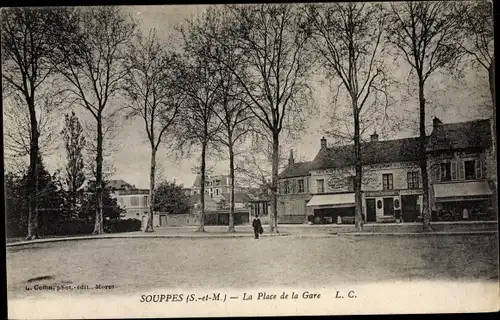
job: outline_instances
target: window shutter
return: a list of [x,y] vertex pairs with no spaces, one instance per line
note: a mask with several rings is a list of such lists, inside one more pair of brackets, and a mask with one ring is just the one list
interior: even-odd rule
[[465,178],[465,172],[464,161],[459,161],[458,164],[459,168],[459,172],[458,179],[460,180],[464,180]]
[[481,164],[480,160],[476,160],[475,162],[476,178],[477,179],[482,179],[482,175]]
[[457,162],[452,162],[451,164],[451,168],[452,180],[457,180]]
[[487,178],[486,177],[486,168],[484,159],[482,159],[478,162],[480,163],[481,174],[480,178],[483,179]]

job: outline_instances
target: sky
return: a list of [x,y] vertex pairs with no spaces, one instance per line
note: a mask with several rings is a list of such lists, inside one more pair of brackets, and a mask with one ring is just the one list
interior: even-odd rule
[[[489,116],[487,110],[489,96],[486,75],[482,70],[468,69],[462,78],[455,80],[444,74],[437,74],[432,78],[426,91],[428,105],[427,114],[428,125],[432,124],[432,118],[436,116],[446,123],[466,121]],[[111,179],[122,179],[139,188],[149,188],[150,148],[146,141],[141,118],[122,122],[117,130],[111,160],[115,169]],[[308,161],[313,159],[320,147],[320,140],[323,135],[331,141],[326,132],[329,124],[328,115],[332,109],[332,86],[313,81],[314,92],[311,103],[321,111],[306,117],[306,131],[300,134],[300,138],[285,145],[285,149],[293,148],[296,161]],[[162,6],[126,6],[122,9],[139,22],[139,27],[146,35],[152,27],[157,29],[159,37],[169,45],[179,45],[172,40],[175,34],[174,27],[179,25],[192,16],[203,12],[206,6],[194,5],[166,5]],[[401,99],[406,89],[408,68],[402,65],[391,65],[392,76],[400,81],[402,89],[393,88],[395,99],[390,111],[393,115],[405,120],[403,129],[387,134],[380,134],[379,140],[416,136],[418,127],[418,102],[415,98]],[[162,173],[162,178],[182,184],[186,187],[191,187],[195,177],[191,169],[198,164],[199,155],[195,153],[189,158],[175,159],[167,148],[160,148],[157,158],[159,169]],[[64,151],[60,149],[45,156],[46,167],[51,171],[64,166]],[[214,174],[228,174],[227,162],[210,159],[208,164],[214,167]],[[85,111],[76,110],[82,121],[90,121]],[[337,104],[344,108],[348,106],[347,101],[337,101]]]

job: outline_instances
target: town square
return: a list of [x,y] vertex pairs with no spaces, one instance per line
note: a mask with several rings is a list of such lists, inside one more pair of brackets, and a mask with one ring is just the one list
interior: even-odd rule
[[[140,302],[262,301],[273,304],[282,300],[321,301],[325,299],[370,301],[368,292],[359,297],[349,285],[447,283],[483,286],[487,306],[470,299],[469,310],[490,311],[500,304],[492,288],[499,281],[496,99],[493,27],[493,6],[487,1],[405,1],[401,2],[358,2],[180,5],[19,7],[2,8],[2,70],[7,290],[11,303],[38,303],[55,299],[100,299],[106,305],[106,296],[139,297]],[[374,303],[373,312],[390,312],[391,304]],[[220,292],[197,295],[183,290],[199,290],[220,288]],[[176,315],[192,316],[202,311],[195,308]],[[388,295],[410,298],[411,290],[400,295],[391,291]],[[416,291],[408,303],[424,297]],[[31,317],[26,309],[16,317]],[[297,305],[296,314],[307,313]],[[229,290],[241,290],[232,298]]]

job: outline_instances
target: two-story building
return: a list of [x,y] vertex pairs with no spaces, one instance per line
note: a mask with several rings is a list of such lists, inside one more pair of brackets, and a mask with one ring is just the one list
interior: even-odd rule
[[[429,196],[432,212],[447,210],[459,215],[466,207],[473,217],[475,212],[484,214],[492,211],[496,203],[496,186],[492,177],[496,177],[495,157],[491,148],[490,120],[478,120],[461,123],[444,124],[436,117],[431,135],[426,138],[427,168],[429,176]],[[311,162],[294,163],[292,153],[287,167],[279,176],[278,209],[278,218],[281,223],[298,223],[305,221],[333,223],[341,221],[353,221],[355,202],[354,188],[355,168],[354,146],[350,145],[328,147],[326,139],[321,138],[319,152]],[[362,161],[362,214],[365,222],[401,221],[406,222],[416,221],[422,212],[423,190],[419,160],[420,146],[418,137],[393,140],[379,141],[378,136],[375,132],[369,142],[362,143],[361,149]]]
[[[445,211],[449,212],[457,219],[467,219],[476,218],[481,215],[485,215],[494,208],[494,203],[496,195],[496,187],[493,181],[492,177],[496,175],[496,168],[490,165],[494,156],[492,152],[492,143],[490,127],[490,120],[486,119],[459,123],[444,124],[437,118],[433,119],[433,129],[426,150],[428,154],[428,170],[430,174],[430,199],[431,209],[436,212]],[[467,212],[464,217],[464,208]]]
[[[420,205],[422,197],[422,188],[418,163],[418,138],[412,138],[393,140],[379,141],[378,136],[375,132],[369,142],[363,143],[361,147],[362,163],[362,214],[365,222],[378,222],[389,220],[401,219],[405,221],[415,221],[420,212]],[[321,147],[310,168],[310,190],[312,197],[306,206],[306,215],[318,219],[334,222],[354,216],[355,200],[354,188],[355,178],[355,158],[353,145],[327,147],[324,137],[321,141]]]

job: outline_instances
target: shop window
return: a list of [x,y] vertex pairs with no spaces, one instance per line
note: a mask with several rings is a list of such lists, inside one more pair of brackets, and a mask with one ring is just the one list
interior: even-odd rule
[[383,174],[383,190],[392,190],[393,188],[393,175],[392,173],[390,174]]

